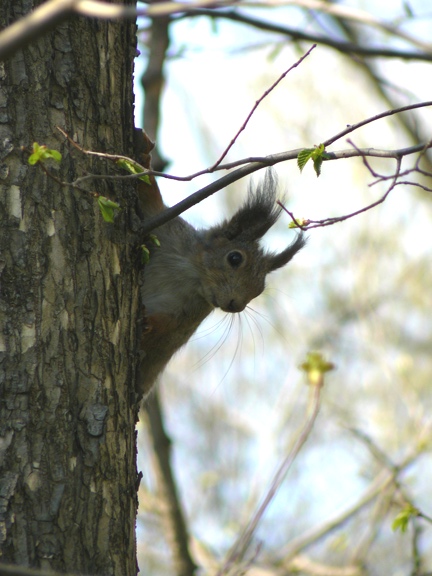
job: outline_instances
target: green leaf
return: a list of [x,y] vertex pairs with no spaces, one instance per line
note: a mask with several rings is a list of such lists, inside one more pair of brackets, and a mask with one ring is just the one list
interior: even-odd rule
[[310,222],[310,220],[309,219],[301,218],[296,218],[295,221],[290,222],[288,226],[291,229],[296,229],[300,227],[298,226],[304,227],[308,226]]
[[[146,168],[137,163],[123,158],[117,160],[116,163],[119,167],[127,171],[132,174],[138,174],[146,172]],[[150,185],[150,180],[149,176],[144,174],[138,178],[146,183]]]
[[315,149],[304,149],[299,152],[299,153],[297,157],[297,164],[300,170],[301,173],[306,164],[312,156],[313,153]]
[[56,150],[50,149],[44,145],[40,146],[37,142],[33,142],[33,151],[28,160],[29,164],[34,165],[39,162],[49,159],[52,159],[58,163],[60,163],[62,159],[61,153]]
[[[142,260],[143,264],[147,264],[149,262],[150,258],[150,251],[146,244],[142,244],[144,245],[141,245],[142,253]],[[153,244],[158,247],[160,247],[160,242],[156,235],[150,233],[149,237],[149,241]]]
[[317,177],[319,177],[321,173],[321,168],[323,160],[322,156],[317,156],[319,157],[313,158],[314,171],[315,170]]
[[144,243],[142,246],[141,244],[142,254],[142,262],[144,265],[148,263],[150,259],[150,252],[146,245]]
[[60,163],[62,159],[62,156],[60,152],[56,150],[49,150],[49,152],[53,160],[54,160],[58,163]]
[[156,235],[152,234],[150,234],[149,237],[150,240],[155,246],[160,247],[160,242]]
[[392,530],[395,531],[399,530],[403,533],[405,533],[408,527],[409,522],[412,517],[418,517],[419,513],[418,509],[414,507],[410,504],[407,504],[403,510],[397,515],[392,524]]
[[315,171],[318,177],[321,173],[321,167],[324,159],[330,158],[326,152],[323,144],[321,144],[314,148],[306,148],[300,151],[297,157],[297,163],[300,171],[302,171],[307,162],[312,159]]
[[405,1],[402,3],[405,14],[410,18],[412,18],[414,17],[414,13],[410,5],[407,1]]
[[218,25],[217,18],[210,18],[211,30],[214,36],[215,35],[218,33]]
[[35,165],[40,159],[36,154],[31,154],[28,160],[28,163],[31,165]]
[[273,46],[268,56],[267,55],[267,60],[273,63],[276,59],[285,48],[285,43],[283,42],[276,42]]
[[39,145],[36,141],[34,144],[33,142],[33,152],[30,156],[28,160],[29,164],[33,165],[37,163],[40,160],[41,156],[39,152]]
[[105,221],[109,223],[114,223],[114,211],[120,208],[119,204],[110,200],[103,196],[98,196],[98,204],[101,211],[102,216]]

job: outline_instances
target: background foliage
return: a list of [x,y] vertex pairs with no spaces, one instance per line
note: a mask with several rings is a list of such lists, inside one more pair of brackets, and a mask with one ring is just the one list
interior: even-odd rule
[[[261,522],[250,552],[250,574],[286,574],[288,567],[312,574],[425,574],[432,569],[429,485],[431,481],[430,411],[431,337],[430,306],[431,192],[411,185],[400,185],[376,209],[339,224],[310,231],[307,249],[285,270],[270,277],[268,289],[241,317],[232,319],[215,313],[171,364],[160,382],[167,427],[174,444],[172,464],[193,542],[192,550],[196,563],[208,568],[225,556],[267,490],[277,467],[286,455],[306,417],[310,392],[298,367],[309,350],[319,350],[338,367],[326,377],[320,413],[311,436]],[[316,145],[353,124],[388,109],[429,99],[431,12],[427,1],[406,2],[293,2],[246,3],[211,13],[205,10],[166,22],[170,40],[163,65],[165,77],[158,142],[159,153],[170,162],[165,171],[183,176],[213,164],[233,137],[260,95],[316,41],[319,47],[265,99],[227,157],[227,161]],[[377,182],[360,158],[325,162],[319,180],[309,164],[301,175],[294,161],[277,165],[281,189],[289,193],[288,207],[299,217],[317,219],[351,213],[381,197],[389,182]],[[163,502],[148,463],[152,453],[145,428],[141,431],[143,477],[140,498],[139,541],[140,567],[144,574],[170,574],[169,544],[164,537]],[[398,149],[431,139],[432,111],[428,108],[374,122],[350,135],[356,147]],[[187,212],[186,219],[202,227],[239,205],[246,188],[244,180]],[[181,183],[164,180],[160,183],[165,202],[172,204],[213,179],[205,175],[198,181]],[[137,81],[151,58],[151,23],[143,20]],[[280,246],[291,240],[288,215],[269,239],[269,245]],[[410,503],[421,515],[408,515],[407,531],[391,529],[393,521]],[[369,164],[379,173],[394,174],[394,159],[372,159]],[[407,180],[430,187],[430,174],[408,176]],[[375,496],[365,503],[364,496],[376,485]],[[415,159],[406,158],[402,166],[414,165]],[[269,24],[258,29],[251,19]],[[345,141],[330,150],[351,147]],[[137,113],[141,112],[141,97],[137,93]],[[345,8],[353,18],[340,17]],[[290,29],[285,35],[276,27]]]

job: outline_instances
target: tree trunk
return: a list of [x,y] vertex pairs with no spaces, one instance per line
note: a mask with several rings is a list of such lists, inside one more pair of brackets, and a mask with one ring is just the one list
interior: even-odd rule
[[[135,539],[136,493],[137,488],[135,423],[137,410],[134,386],[136,357],[135,321],[139,308],[138,263],[128,236],[134,224],[134,189],[130,184],[122,186],[115,181],[92,180],[81,184],[88,192],[60,185],[39,167],[27,164],[29,153],[20,149],[36,142],[61,151],[64,157],[59,167],[48,161],[47,169],[66,182],[89,172],[112,172],[112,165],[75,150],[56,129],[58,125],[86,149],[133,155],[133,61],[135,54],[135,24],[72,18],[8,59],[0,69],[0,555],[2,562],[64,571],[127,576],[136,573]],[[0,28],[24,15],[30,8],[28,0],[1,0]],[[93,191],[118,201],[123,208],[114,225],[103,222]]]

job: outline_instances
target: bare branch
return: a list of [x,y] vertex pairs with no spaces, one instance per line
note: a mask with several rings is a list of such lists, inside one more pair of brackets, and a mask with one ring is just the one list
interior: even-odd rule
[[271,6],[275,7],[294,6],[308,10],[325,13],[338,19],[351,21],[356,23],[366,25],[381,30],[386,33],[402,39],[423,50],[432,52],[432,44],[418,40],[419,39],[394,26],[388,24],[376,18],[366,11],[352,6],[345,6],[338,4],[330,3],[323,0],[265,0],[265,2],[243,1],[242,6],[263,7],[267,7]]
[[289,37],[294,40],[302,40],[331,47],[340,52],[346,54],[354,54],[371,58],[383,57],[388,58],[398,58],[406,60],[432,61],[432,50],[422,52],[411,50],[406,50],[392,49],[384,47],[371,47],[333,39],[319,34],[307,33],[296,28],[264,21],[234,10],[214,11],[203,9],[197,9],[188,14],[188,17],[205,15],[215,18],[220,18],[242,23],[266,31],[278,33]]
[[67,18],[72,14],[95,18],[112,20],[142,16],[154,18],[178,14],[193,16],[203,15],[236,21],[263,30],[282,34],[296,40],[305,40],[310,42],[329,46],[343,53],[360,55],[368,57],[383,57],[432,61],[432,48],[430,43],[421,42],[402,31],[377,20],[365,13],[329,4],[325,2],[309,0],[296,1],[292,4],[309,9],[324,11],[336,17],[354,20],[381,29],[418,47],[422,52],[416,51],[392,49],[381,47],[374,48],[337,40],[316,34],[308,33],[298,29],[269,22],[232,10],[217,11],[213,8],[233,5],[232,0],[196,0],[192,2],[162,2],[138,9],[131,5],[122,5],[93,0],[48,0],[27,16],[16,22],[0,33],[0,59],[5,59],[18,49]]
[[368,211],[383,203],[386,199],[390,193],[396,186],[401,164],[401,160],[399,157],[396,161],[397,163],[397,167],[395,172],[392,178],[392,182],[386,192],[376,201],[358,210],[346,215],[335,217],[328,218],[321,220],[310,220],[307,229],[309,230],[313,228],[324,227],[332,225],[341,222],[359,215]]
[[362,567],[351,564],[347,566],[340,566],[328,565],[316,562],[303,555],[298,555],[289,562],[287,569],[290,572],[307,574],[311,576],[364,576],[364,571]]
[[331,519],[318,526],[314,527],[288,544],[282,552],[284,557],[284,563],[289,561],[300,553],[304,549],[317,542],[350,519],[393,483],[401,472],[409,466],[421,453],[421,449],[416,449],[404,459],[402,463],[393,470],[382,470],[373,481],[356,503]]
[[[132,159],[123,155],[114,154],[110,154],[105,152],[101,152],[89,150],[84,148],[76,142],[60,127],[56,125],[56,128],[76,149],[83,153],[87,155],[91,155],[111,160],[115,162],[119,160],[125,160],[136,164],[136,162]],[[149,172],[143,168],[143,172],[146,173]]]
[[273,499],[280,487],[286,475],[303,446],[309,437],[319,413],[322,384],[315,384],[313,391],[313,403],[311,413],[306,421],[304,426],[293,447],[278,469],[267,494],[255,513],[242,533],[237,540],[229,553],[227,558],[218,573],[218,576],[222,576],[229,573],[230,568],[234,565],[242,561],[251,543],[253,536],[260,521],[268,506]]
[[35,10],[0,32],[0,59],[6,59],[18,49],[24,46],[37,37],[41,35],[67,18],[73,13],[77,0],[48,0]]
[[164,502],[163,513],[167,539],[173,552],[173,558],[177,576],[193,576],[197,568],[189,552],[189,535],[180,502],[170,460],[171,448],[171,442],[165,431],[159,398],[159,392],[155,390],[144,406],[147,416],[150,428],[156,462],[156,471],[158,483],[158,489]]
[[[284,161],[296,159],[300,149],[268,156],[245,159],[232,164],[244,164],[239,168],[192,194],[180,202],[144,222],[140,232],[144,235],[178,216],[190,208],[231,184],[257,171]],[[432,191],[431,189],[419,183],[406,181],[400,182],[395,181],[401,175],[397,173],[388,178],[394,180],[390,187],[380,199],[365,207],[347,215],[320,220],[309,220],[307,225],[301,226],[292,213],[283,207],[297,226],[303,230],[332,225],[358,215],[371,209],[384,202],[389,194],[395,186],[404,184],[416,186],[427,191]],[[404,156],[418,152],[428,148],[432,148],[432,142],[397,150],[352,149],[329,153],[328,160],[332,160],[351,157],[383,157],[396,159],[400,170],[400,159]],[[64,186],[70,186],[82,190],[79,185],[88,180],[97,179],[113,180],[136,179],[145,175],[154,175],[177,180],[191,180],[204,173],[208,173],[208,170],[184,177],[179,177],[154,171],[144,171],[137,174],[117,175],[101,175],[89,174],[79,178],[72,182],[58,182]],[[95,155],[112,159],[126,159],[134,163],[132,159],[122,156],[94,152]],[[221,165],[217,170],[227,169],[228,165]],[[84,154],[92,152],[83,150]]]
[[178,13],[185,13],[200,7],[212,8],[222,6],[227,4],[232,5],[232,0],[196,0],[192,2],[163,2],[151,5],[145,8],[137,9],[134,5],[114,4],[97,0],[48,0],[26,16],[11,25],[0,33],[0,59],[4,60],[16,51],[69,17],[73,14],[94,18],[114,20],[123,19],[134,19],[139,16],[158,17]]
[[372,117],[352,125],[348,125],[347,128],[342,131],[334,136],[328,139],[323,142],[325,148],[341,138],[353,132],[359,128],[383,118],[387,117],[407,111],[412,110],[419,108],[427,107],[432,106],[432,101],[428,101],[424,102],[408,105],[383,112]]
[[165,62],[170,43],[170,18],[161,18],[153,19],[149,32],[149,37],[146,42],[147,48],[147,63],[146,68],[141,77],[141,84],[145,93],[143,109],[143,126],[146,133],[155,144],[152,150],[152,167],[158,170],[163,171],[168,163],[163,156],[158,145],[158,133],[161,115],[161,99],[163,90],[165,83]]
[[139,16],[156,17],[164,17],[178,13],[187,13],[197,8],[205,7],[208,9],[233,4],[232,0],[195,0],[191,2],[168,1],[151,4],[145,8],[136,8],[131,5],[113,4],[99,0],[79,0],[76,9],[79,14],[89,17],[94,17],[102,19],[119,19],[123,18],[134,19]]
[[246,119],[236,134],[222,154],[212,167],[209,168],[209,172],[213,172],[220,164],[234,144],[241,133],[246,127],[249,121],[256,110],[262,101],[269,95],[272,90],[276,88],[279,83],[285,78],[290,71],[297,67],[309,56],[312,51],[316,46],[315,43],[297,62],[288,68],[261,96],[256,102]]

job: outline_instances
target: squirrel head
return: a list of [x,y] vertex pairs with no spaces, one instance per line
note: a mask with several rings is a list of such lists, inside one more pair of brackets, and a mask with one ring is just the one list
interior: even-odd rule
[[255,191],[250,190],[246,202],[234,215],[231,219],[209,229],[200,232],[202,250],[198,251],[196,264],[200,271],[201,287],[205,300],[214,307],[230,313],[241,312],[251,300],[263,292],[267,274],[287,264],[305,244],[304,234],[300,233],[293,242],[281,252],[277,253],[266,251],[260,246],[259,241],[280,216],[281,209],[276,203],[277,184],[274,174],[271,170],[267,170],[264,180]]

